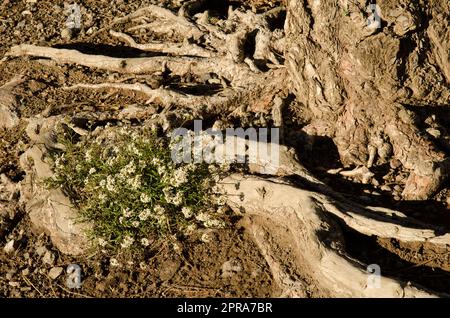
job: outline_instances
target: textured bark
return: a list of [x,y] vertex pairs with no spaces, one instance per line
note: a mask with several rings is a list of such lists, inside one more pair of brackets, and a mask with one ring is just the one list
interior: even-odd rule
[[374,162],[384,162],[392,155],[411,171],[403,195],[405,199],[427,199],[437,190],[447,175],[448,157],[434,146],[417,128],[412,111],[406,110],[405,105],[418,108],[422,106],[447,107],[450,95],[449,84],[449,42],[450,32],[448,27],[450,4],[447,0],[428,1],[392,0],[376,1],[382,13],[381,29],[371,29],[366,24],[365,1],[343,1],[289,0],[286,30],[289,45],[286,52],[287,68],[290,74],[290,84],[298,99],[311,113],[311,122],[305,129],[306,133],[333,138],[344,165],[366,165],[370,156],[371,149],[377,149],[378,155]]

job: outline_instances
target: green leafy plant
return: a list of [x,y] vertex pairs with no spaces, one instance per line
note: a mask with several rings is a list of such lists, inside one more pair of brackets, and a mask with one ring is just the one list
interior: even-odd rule
[[200,229],[226,227],[226,210],[224,198],[215,193],[214,185],[220,174],[224,172],[218,165],[198,164],[175,164],[172,160],[168,139],[160,138],[151,130],[126,128],[118,129],[108,128],[80,140],[76,141],[67,133],[59,140],[66,150],[52,154],[54,174],[47,182],[50,187],[61,187],[79,211],[81,221],[88,221],[93,225],[89,236],[100,245],[127,248],[134,246],[145,246],[149,244],[149,237],[161,237],[180,238],[191,234]]

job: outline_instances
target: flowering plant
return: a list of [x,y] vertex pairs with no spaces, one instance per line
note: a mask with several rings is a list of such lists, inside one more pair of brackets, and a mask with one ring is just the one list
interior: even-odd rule
[[149,245],[149,237],[166,235],[178,238],[189,235],[200,229],[219,228],[226,226],[226,219],[223,197],[213,192],[215,182],[223,171],[219,166],[202,163],[175,164],[172,160],[168,140],[158,137],[153,131],[143,128],[113,128],[101,129],[97,128],[91,135],[85,136],[77,142],[66,135],[60,142],[66,147],[63,152],[52,153],[54,176],[47,181],[50,186],[62,188],[79,211],[81,221],[88,221],[93,224],[90,234],[102,247],[107,245],[128,248],[137,244],[144,246]]

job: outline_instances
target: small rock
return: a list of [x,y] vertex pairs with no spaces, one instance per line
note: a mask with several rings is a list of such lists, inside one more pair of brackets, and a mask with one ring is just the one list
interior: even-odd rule
[[398,185],[396,185],[395,184],[394,189],[396,192],[401,192],[402,190],[400,186]]
[[70,29],[64,28],[61,32],[61,37],[64,39],[68,39],[68,40],[72,38],[73,34],[73,33]]
[[392,188],[387,185],[383,185],[383,187],[382,185],[380,189],[383,191],[390,192],[391,192]]
[[10,240],[4,247],[4,252],[9,254],[10,253],[14,251],[14,245],[15,241],[14,240]]
[[54,267],[50,269],[48,275],[52,280],[56,280],[55,279],[60,276],[63,271],[63,268],[61,267]]
[[40,246],[36,248],[36,253],[40,256],[44,255],[44,253],[48,251],[46,247],[44,246]]
[[440,138],[441,136],[441,132],[437,129],[433,128],[429,128],[425,130],[427,131],[427,133],[436,138]]
[[47,251],[44,255],[43,259],[42,259],[44,263],[48,264],[49,265],[53,265],[55,262],[55,258],[56,260],[55,254],[50,251],[47,250]]
[[29,275],[29,269],[28,268],[24,268],[26,269],[22,270],[22,275],[25,276]]
[[9,285],[13,287],[19,287],[20,286],[19,282],[9,282]]
[[7,280],[11,280],[15,272],[11,271],[6,274],[6,278]]

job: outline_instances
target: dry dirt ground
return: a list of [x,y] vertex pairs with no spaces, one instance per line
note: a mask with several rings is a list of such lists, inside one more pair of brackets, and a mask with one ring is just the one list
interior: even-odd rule
[[[20,205],[0,202],[0,208],[4,217],[0,230],[0,246],[12,239],[19,243],[13,255],[0,250],[0,296],[5,297],[215,297],[279,297],[279,289],[273,281],[268,266],[249,236],[241,227],[238,219],[233,228],[216,232],[213,240],[208,243],[201,242],[199,238],[188,242],[182,256],[178,255],[161,242],[157,242],[144,254],[111,255],[98,253],[82,258],[73,258],[60,254],[45,235],[33,233],[27,216]],[[110,55],[125,56],[136,54],[135,50],[127,48],[104,33],[95,34],[97,30],[108,25],[114,18],[124,16],[143,6],[154,3],[171,8],[177,8],[177,1],[167,0],[152,1],[146,0],[77,1],[82,5],[83,27],[80,34],[70,40],[62,38],[61,33],[65,25],[64,1],[58,0],[17,1],[5,0],[0,4],[0,58],[14,45],[25,43],[59,47],[76,48],[84,52],[106,52]],[[44,65],[33,59],[13,59],[0,65],[0,86],[18,74],[22,74],[26,80],[14,89],[18,104],[19,117],[28,117],[40,114],[45,116],[59,114],[89,114],[99,121],[115,120],[117,113],[125,107],[146,100],[132,93],[96,91],[66,91],[58,88],[82,82],[100,83],[116,75],[72,65],[58,66],[50,64]],[[346,237],[350,254],[365,262],[380,264],[384,272],[441,292],[450,293],[450,252],[422,244],[407,245],[389,240],[372,240],[348,231]],[[400,203],[396,197],[400,190],[395,187],[401,182],[393,177],[396,167],[388,166],[382,171],[376,171],[376,177],[387,186],[382,194],[372,185],[363,185],[326,174],[326,170],[340,165],[329,143],[317,141],[310,150],[315,154],[301,153],[302,162],[322,180],[332,187],[361,202],[369,200],[372,205],[392,207],[421,220],[441,225],[444,232],[450,228],[448,189],[444,189],[432,200],[421,203]],[[24,133],[24,125],[20,124],[13,130],[0,131],[0,172],[16,183],[24,177],[17,160],[29,142]],[[66,288],[64,273],[52,279],[49,270],[60,267],[64,269],[70,264],[78,264],[82,267],[83,284],[81,289]],[[258,10],[266,10],[282,1],[254,0],[250,1],[229,1],[234,5],[254,6]],[[293,102],[286,116],[292,119],[286,124],[296,130],[302,124],[301,113]],[[321,293],[312,286],[311,291],[306,293],[312,297],[321,297]],[[118,259],[120,266],[115,268],[109,263],[112,256]],[[227,9],[219,6],[214,14],[219,17]]]

